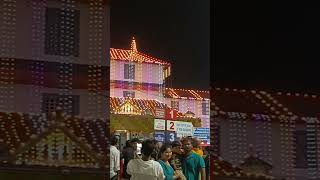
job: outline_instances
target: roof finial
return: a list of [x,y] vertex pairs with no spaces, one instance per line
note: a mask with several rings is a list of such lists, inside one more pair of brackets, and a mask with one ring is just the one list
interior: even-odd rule
[[135,39],[133,36],[131,44],[131,49],[133,52],[137,52],[137,48]]

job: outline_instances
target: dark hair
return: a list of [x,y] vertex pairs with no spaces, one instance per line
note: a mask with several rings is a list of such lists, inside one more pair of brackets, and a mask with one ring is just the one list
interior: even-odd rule
[[114,146],[115,145],[118,143],[118,138],[116,136],[112,136],[110,139],[110,144]]
[[153,140],[148,139],[142,142],[142,144],[141,153],[145,155],[146,156],[150,156],[155,150],[155,144]]
[[173,141],[171,144],[172,148],[177,147],[182,145],[180,141]]
[[138,138],[133,138],[131,141],[131,143],[137,142],[135,143],[140,143],[140,140]]
[[155,139],[153,139],[154,143],[157,144],[159,142]]
[[189,137],[185,137],[181,139],[181,143],[188,141],[189,142],[192,144],[193,141],[191,137],[187,136]]
[[163,144],[160,149],[159,152],[159,154],[161,154],[167,150],[169,147],[171,150],[172,146],[170,144],[166,143],[167,144]]
[[131,141],[129,140],[127,140],[125,144],[125,147],[131,147]]

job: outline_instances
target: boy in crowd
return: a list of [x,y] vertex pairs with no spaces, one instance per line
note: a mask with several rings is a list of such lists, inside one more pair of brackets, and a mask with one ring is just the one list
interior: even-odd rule
[[180,142],[182,142],[182,146],[184,151],[184,157],[182,163],[182,167],[183,173],[185,176],[187,180],[199,180],[200,177],[202,178],[200,180],[206,180],[205,165],[204,159],[200,156],[192,151],[193,150],[192,139],[190,138],[185,138]]

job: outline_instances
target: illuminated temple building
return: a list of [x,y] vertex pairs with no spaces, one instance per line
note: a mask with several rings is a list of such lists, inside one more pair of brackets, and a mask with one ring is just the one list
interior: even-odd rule
[[[181,121],[191,121],[195,127],[205,127],[209,128],[210,110],[210,100],[209,91],[205,91],[181,89],[167,88],[165,83],[167,78],[171,75],[171,64],[167,61],[156,58],[139,51],[137,45],[136,41],[133,37],[130,49],[120,49],[110,48],[110,99],[111,113],[110,118],[112,131],[119,130],[123,130],[128,132],[127,137],[142,136],[139,132],[146,133],[153,133],[153,120],[155,116],[156,109],[174,109],[178,112],[178,116]],[[141,115],[135,117],[127,115]],[[136,119],[134,122],[128,119]],[[147,121],[142,119],[148,119]]]

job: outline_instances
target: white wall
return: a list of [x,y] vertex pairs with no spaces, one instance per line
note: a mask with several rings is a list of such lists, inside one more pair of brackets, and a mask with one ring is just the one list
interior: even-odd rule
[[124,64],[129,64],[129,62],[127,61],[112,60],[110,63],[110,79],[112,80],[125,81],[130,81],[142,83],[144,83],[163,84],[163,66],[160,66],[156,64],[141,63],[137,63],[131,62],[131,64],[135,65],[135,79],[133,80],[124,79]]

